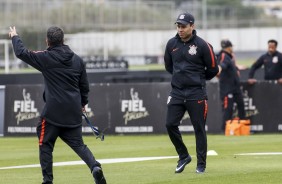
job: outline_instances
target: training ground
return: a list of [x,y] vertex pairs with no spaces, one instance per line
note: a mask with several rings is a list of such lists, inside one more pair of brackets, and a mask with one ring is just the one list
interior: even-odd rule
[[[238,184],[261,183],[266,184],[275,183],[281,183],[282,164],[282,134],[256,134],[248,136],[234,137],[226,137],[223,135],[208,135],[208,149],[207,168],[205,174],[196,174],[195,139],[193,134],[182,136],[186,144],[192,157],[192,161],[181,174],[175,174],[174,171],[178,159],[175,151],[167,135],[117,136],[106,136],[104,143],[92,136],[84,136],[85,142],[102,164],[103,168],[108,184],[185,184],[189,183],[226,184]],[[41,182],[42,178],[38,158],[38,147],[37,137],[0,137],[0,184],[37,184]],[[54,184],[81,184],[94,183],[91,174],[87,167],[70,148],[58,138],[54,152]]]

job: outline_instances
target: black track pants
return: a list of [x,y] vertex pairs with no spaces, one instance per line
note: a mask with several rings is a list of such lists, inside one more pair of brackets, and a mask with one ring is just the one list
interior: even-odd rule
[[225,96],[222,100],[222,111],[223,115],[222,120],[222,127],[221,127],[223,131],[225,130],[226,122],[227,120],[231,120],[233,117],[233,107],[235,102],[237,104],[238,116],[241,119],[245,119],[246,117],[244,106],[243,96],[242,93],[235,93],[233,94],[229,94]]
[[53,181],[53,172],[52,168],[53,164],[53,151],[56,140],[59,137],[76,152],[79,157],[86,163],[90,170],[95,166],[99,164],[95,159],[92,153],[84,143],[82,137],[82,128],[81,126],[74,128],[68,128],[58,127],[51,124],[47,122],[43,119],[39,124],[37,128],[37,133],[39,140],[39,157],[42,171],[43,179],[43,184],[52,183]]
[[188,111],[195,133],[196,142],[197,164],[198,167],[205,168],[206,166],[207,142],[207,138],[205,128],[207,112],[208,108],[207,104],[207,100],[195,100],[191,101],[181,100],[169,97],[167,108],[166,127],[170,138],[179,156],[179,159],[183,159],[189,155],[187,148],[184,143],[180,132],[178,127],[182,118],[185,112]]

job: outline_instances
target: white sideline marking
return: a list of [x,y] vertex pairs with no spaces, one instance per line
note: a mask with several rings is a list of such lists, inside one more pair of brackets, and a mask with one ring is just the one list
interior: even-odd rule
[[[148,157],[130,158],[126,158],[108,159],[103,159],[97,160],[102,164],[116,163],[129,162],[147,161],[149,160],[158,160],[165,159],[178,158],[178,156],[166,156],[162,157]],[[86,163],[83,161],[70,161],[68,162],[59,162],[53,163],[53,166],[60,166],[77,165],[83,165]],[[0,170],[14,169],[25,168],[35,168],[40,167],[40,164],[35,164],[31,165],[14,166],[6,167],[0,167]]]
[[282,152],[263,152],[261,153],[246,153],[234,154],[234,155],[249,156],[255,156],[270,155],[282,155]]
[[[145,157],[129,158],[125,158],[107,159],[103,159],[97,160],[102,164],[118,163],[133,162],[143,161],[156,160],[167,159],[178,158],[178,156],[163,156],[161,157]],[[36,168],[40,167],[40,164],[34,164],[30,165],[12,166],[4,167],[0,167],[0,170],[16,169],[25,168]],[[53,163],[53,166],[61,166],[78,165],[83,165],[86,163],[83,161],[69,161],[67,162],[59,162]],[[213,150],[211,150],[207,152],[207,154],[208,156],[213,155],[217,155],[217,153]]]

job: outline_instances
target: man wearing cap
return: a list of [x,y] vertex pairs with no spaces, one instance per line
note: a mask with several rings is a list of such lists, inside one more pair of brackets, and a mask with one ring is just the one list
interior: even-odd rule
[[207,102],[206,81],[211,79],[218,74],[220,70],[217,64],[212,46],[197,35],[194,26],[194,17],[189,13],[183,13],[178,16],[176,23],[177,28],[177,32],[176,36],[170,39],[167,43],[164,56],[165,67],[168,72],[172,74],[172,78],[171,83],[172,89],[167,101],[167,106],[166,127],[170,138],[178,154],[179,158],[175,173],[180,173],[184,170],[185,166],[191,162],[191,157],[182,139],[182,136],[179,130],[179,126],[185,112],[188,111],[195,132],[196,142],[197,162],[196,173],[204,173],[206,168],[207,140],[205,127],[208,107]]
[[257,82],[258,81],[254,78],[255,72],[255,71],[263,66],[264,66],[264,79],[267,80],[277,80],[281,85],[282,83],[282,55],[281,53],[277,51],[277,48],[278,42],[275,40],[272,39],[268,41],[268,49],[267,53],[264,54],[259,57],[256,62],[252,65],[250,69],[248,82],[249,84],[253,84]]
[[221,127],[224,132],[225,129],[226,121],[232,119],[234,102],[235,104],[236,102],[238,111],[238,115],[240,119],[245,119],[245,112],[242,92],[240,88],[240,84],[239,71],[237,67],[236,66],[235,61],[233,55],[233,47],[232,42],[226,39],[221,40],[221,46],[222,50],[218,53],[217,58],[218,64],[221,66],[222,70],[219,76],[220,96],[222,103],[222,110],[223,114],[222,121],[222,125]]

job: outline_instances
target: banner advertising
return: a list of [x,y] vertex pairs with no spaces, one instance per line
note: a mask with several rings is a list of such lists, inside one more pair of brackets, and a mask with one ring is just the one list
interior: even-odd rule
[[254,85],[248,85],[247,83],[243,83],[245,108],[247,112],[247,116],[249,116],[251,120],[251,131],[256,132],[262,132],[266,133],[277,132],[282,131],[282,119],[281,115],[282,103],[282,99],[279,94],[282,94],[282,85],[274,81],[265,81],[263,82],[259,82]]
[[169,90],[167,83],[160,83],[156,85],[152,83],[146,84],[139,84],[121,84],[99,85],[95,85],[91,86],[91,91],[89,97],[89,106],[94,109],[94,116],[90,119],[99,129],[104,130],[108,133],[113,134],[117,134],[152,133],[156,133],[165,132],[165,126],[166,100]]
[[[89,103],[85,108],[87,117],[95,127],[107,134],[152,134],[167,133],[165,128],[167,105],[166,107],[167,98],[171,89],[170,83],[164,82],[156,83],[110,83],[90,84]],[[24,135],[35,134],[40,115],[44,105],[42,97],[44,85],[6,85],[5,90],[4,135]],[[244,96],[245,109],[247,117],[251,119],[251,131],[256,132],[282,132],[282,121],[280,115],[280,110],[282,106],[282,100],[279,96],[282,92],[282,85],[270,82],[262,82],[254,85],[242,84],[242,89]],[[218,83],[207,83],[208,101],[208,113],[206,127],[207,133],[221,133],[221,120],[222,116],[221,107],[221,102],[219,96],[219,89]],[[182,132],[193,133],[193,127],[187,112],[183,118],[179,127]],[[83,120],[83,133],[92,133],[91,129]],[[234,107],[234,116],[236,116],[236,104]]]
[[43,85],[7,85],[5,91],[5,121],[4,125],[5,131],[5,135],[20,134],[25,134],[36,133],[36,127],[39,121],[40,113],[43,107],[42,93],[43,93]]

